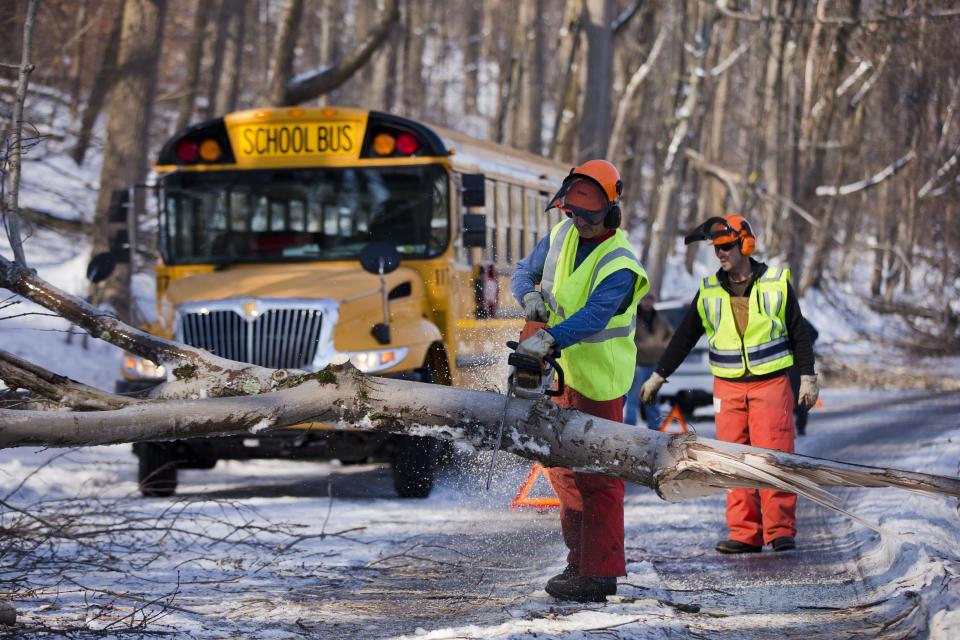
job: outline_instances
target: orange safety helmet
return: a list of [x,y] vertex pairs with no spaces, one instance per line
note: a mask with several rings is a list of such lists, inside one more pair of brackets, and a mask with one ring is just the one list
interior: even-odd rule
[[565,212],[568,217],[576,215],[585,219],[592,224],[598,224],[602,221],[606,228],[613,229],[619,227],[621,220],[620,200],[623,184],[619,173],[612,163],[601,159],[595,159],[586,162],[572,169],[559,190],[549,202],[546,209],[559,208]]
[[756,250],[756,237],[749,222],[743,216],[736,214],[730,214],[723,218],[716,216],[710,218],[688,234],[685,238],[685,244],[690,244],[697,241],[707,240],[712,245],[720,245],[738,242],[741,254],[745,256],[753,255]]

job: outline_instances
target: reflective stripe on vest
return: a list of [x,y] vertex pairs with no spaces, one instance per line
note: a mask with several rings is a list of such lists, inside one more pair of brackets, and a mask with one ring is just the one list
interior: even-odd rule
[[610,275],[625,268],[637,275],[632,300],[624,312],[612,317],[602,330],[563,350],[559,362],[565,371],[566,383],[588,398],[599,401],[611,400],[623,396],[631,386],[635,370],[636,346],[633,339],[636,328],[636,306],[649,287],[647,276],[624,233],[618,230],[609,238],[602,242],[576,267],[576,253],[580,240],[572,220],[566,220],[551,228],[548,252],[541,281],[541,291],[550,312],[547,326],[555,326],[584,307],[591,293]]
[[550,311],[557,314],[566,319],[566,313],[559,306],[552,292],[556,274],[557,264],[565,241],[568,235],[575,226],[571,218],[556,225],[551,232],[550,242],[541,280],[541,293]]
[[725,378],[736,378],[748,374],[761,375],[787,368],[793,364],[793,357],[786,327],[785,306],[790,270],[770,267],[763,276],[755,281],[750,296],[747,326],[742,338],[737,330],[729,294],[719,283],[715,275],[701,280],[698,311],[708,340],[710,367],[714,375]]

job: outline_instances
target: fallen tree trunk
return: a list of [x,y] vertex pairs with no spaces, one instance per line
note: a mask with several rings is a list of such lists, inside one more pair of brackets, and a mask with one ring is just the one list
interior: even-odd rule
[[[279,384],[290,388],[252,396],[144,402],[115,410],[77,413],[0,410],[0,446],[75,446],[220,435],[248,432],[259,434],[302,423],[321,422],[338,429],[399,433],[469,441],[476,448],[492,449],[504,398],[498,394],[394,379],[365,377],[349,365],[336,365],[316,374],[294,375]],[[711,494],[732,487],[774,488],[794,492],[836,509],[837,501],[819,486],[878,487],[891,486],[934,495],[960,496],[960,479],[842,463],[703,438],[692,434],[679,437],[646,429],[639,429],[560,407],[547,400],[511,399],[507,405],[502,449],[543,464],[612,475],[650,487],[666,500],[675,501]]]
[[[467,441],[477,448],[493,449],[501,412],[506,411],[502,449],[543,464],[611,475],[650,487],[666,500],[675,501],[709,494],[733,487],[775,488],[796,493],[838,510],[838,501],[821,486],[874,487],[891,486],[927,494],[960,497],[960,479],[836,462],[688,435],[678,436],[628,426],[560,407],[544,398],[539,400],[510,399],[504,410],[504,397],[499,394],[363,375],[347,363],[314,372],[263,369],[217,358],[207,352],[150,336],[94,309],[0,257],[0,284],[60,314],[102,339],[164,364],[179,364],[179,379],[155,387],[150,400],[101,411],[63,412],[0,409],[0,447],[33,446],[77,446],[215,436],[249,432],[258,434],[303,423],[323,423],[332,428],[397,433]],[[30,385],[34,377],[46,397],[56,397],[50,386],[59,382],[55,375],[12,361],[19,385]],[[85,400],[85,408],[95,408],[95,402]]]

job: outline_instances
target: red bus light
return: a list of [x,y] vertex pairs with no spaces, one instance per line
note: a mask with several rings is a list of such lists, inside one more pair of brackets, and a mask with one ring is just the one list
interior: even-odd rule
[[199,156],[199,146],[196,142],[189,140],[182,140],[177,144],[176,151],[177,157],[182,161],[186,163],[191,163],[196,162]]
[[416,137],[409,133],[401,133],[396,139],[396,151],[402,155],[413,155],[420,149],[420,142]]

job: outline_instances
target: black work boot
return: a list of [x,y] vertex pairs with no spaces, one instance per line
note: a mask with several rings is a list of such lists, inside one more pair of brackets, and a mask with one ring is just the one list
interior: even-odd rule
[[548,594],[559,600],[579,602],[606,602],[606,596],[615,595],[617,590],[616,582],[605,584],[594,581],[592,578],[578,575],[567,580],[561,581],[550,581],[545,588]]
[[723,540],[717,543],[715,550],[721,553],[730,554],[753,553],[762,552],[762,545],[753,545],[734,540],[727,540]]
[[579,569],[578,565],[568,563],[565,569],[559,574],[549,579],[547,583],[548,587],[559,582],[563,582],[579,577]]
[[783,536],[772,540],[771,545],[775,552],[781,552],[795,549],[796,545],[794,537],[788,536]]

